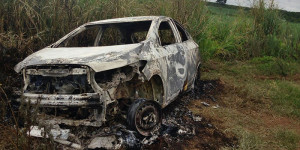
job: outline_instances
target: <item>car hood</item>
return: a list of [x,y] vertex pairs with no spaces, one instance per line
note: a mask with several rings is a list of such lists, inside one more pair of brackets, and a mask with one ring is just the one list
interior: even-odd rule
[[20,72],[24,68],[28,66],[39,65],[44,65],[75,64],[84,65],[88,66],[97,72],[116,68],[124,66],[138,61],[139,59],[138,55],[144,44],[139,43],[137,44],[132,44],[111,46],[93,47],[84,47],[64,48],[66,47],[60,48],[45,48],[41,50],[32,54],[26,58],[18,64],[14,68],[16,72]]

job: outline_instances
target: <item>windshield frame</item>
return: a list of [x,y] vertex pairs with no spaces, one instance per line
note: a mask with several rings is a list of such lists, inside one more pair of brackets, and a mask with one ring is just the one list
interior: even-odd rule
[[[154,20],[149,20],[144,19],[146,20],[127,21],[114,22],[96,23],[87,23],[82,25],[70,32],[66,35],[60,39],[56,42],[49,46],[49,47],[54,48],[58,48],[64,42],[70,39],[84,31],[89,27],[94,26],[99,26],[100,28],[96,38],[95,41],[96,43],[96,40],[99,41],[103,32],[103,27],[100,26],[107,25],[111,25],[123,23],[144,22],[150,21],[151,22],[149,28],[147,32],[147,36],[146,36],[145,40],[141,41],[142,42],[151,39],[151,34],[150,32],[154,30],[152,29],[154,25]],[[100,46],[93,46],[96,47],[102,47]],[[67,48],[69,47],[65,47],[63,48]],[[125,45],[127,45],[126,43]],[[114,46],[113,44],[112,46]]]

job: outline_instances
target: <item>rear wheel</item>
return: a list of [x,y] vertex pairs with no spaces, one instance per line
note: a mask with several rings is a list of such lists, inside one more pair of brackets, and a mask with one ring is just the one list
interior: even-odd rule
[[129,108],[127,116],[127,121],[130,127],[135,130],[139,132],[141,135],[145,136],[149,136],[160,128],[161,122],[161,110],[159,106],[156,102],[149,100],[141,99],[137,99]]

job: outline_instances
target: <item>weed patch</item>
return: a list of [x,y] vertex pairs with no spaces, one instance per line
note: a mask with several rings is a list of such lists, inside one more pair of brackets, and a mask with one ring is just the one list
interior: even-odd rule
[[282,148],[290,150],[294,150],[298,149],[297,144],[298,144],[300,140],[300,136],[296,134],[293,131],[280,129],[276,133],[276,138],[280,143],[282,147]]
[[287,81],[274,81],[273,84],[274,85],[272,89],[271,95],[273,102],[273,106],[275,110],[283,114],[293,116],[300,118],[300,85],[294,84],[293,82]]
[[261,57],[252,59],[250,63],[254,64],[258,71],[257,74],[272,76],[276,75],[283,76],[293,75],[300,72],[300,66],[297,62],[291,61],[286,61],[282,59],[269,56],[264,56],[266,57]]

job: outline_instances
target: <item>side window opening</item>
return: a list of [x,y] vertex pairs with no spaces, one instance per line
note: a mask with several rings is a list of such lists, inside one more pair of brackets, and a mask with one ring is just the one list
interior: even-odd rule
[[176,40],[174,34],[170,25],[167,21],[162,21],[164,22],[161,22],[159,27],[158,32],[160,39],[162,47],[163,46],[172,44],[176,43]]
[[176,22],[175,23],[181,37],[182,41],[183,42],[188,40],[189,39],[184,29]]

